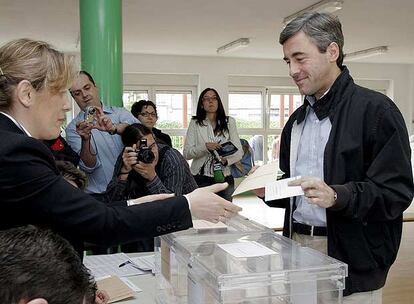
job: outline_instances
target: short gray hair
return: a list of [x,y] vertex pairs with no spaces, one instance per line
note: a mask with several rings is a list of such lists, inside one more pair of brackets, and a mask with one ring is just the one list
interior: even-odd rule
[[290,38],[302,30],[314,43],[318,48],[321,53],[325,53],[329,45],[334,41],[339,47],[339,56],[336,62],[338,67],[341,68],[344,57],[343,51],[344,41],[341,24],[337,16],[326,13],[304,13],[288,23],[281,33],[279,39],[279,43],[282,45]]

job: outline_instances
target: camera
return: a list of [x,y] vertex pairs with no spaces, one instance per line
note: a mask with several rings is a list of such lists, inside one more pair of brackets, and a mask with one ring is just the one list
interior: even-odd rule
[[137,160],[144,163],[151,163],[154,161],[155,157],[155,156],[150,147],[147,146],[147,139],[141,139],[139,143],[139,149],[137,152]]
[[91,106],[89,106],[85,108],[84,121],[85,121],[89,123],[94,123],[95,119],[96,111],[95,107]]

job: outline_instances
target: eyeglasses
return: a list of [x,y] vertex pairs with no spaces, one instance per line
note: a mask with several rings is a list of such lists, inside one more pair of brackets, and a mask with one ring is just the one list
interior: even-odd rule
[[156,113],[142,112],[138,114],[140,115],[147,118],[150,117],[157,118],[157,114]]
[[218,97],[217,96],[213,96],[211,97],[203,97],[203,101],[214,101],[218,100]]

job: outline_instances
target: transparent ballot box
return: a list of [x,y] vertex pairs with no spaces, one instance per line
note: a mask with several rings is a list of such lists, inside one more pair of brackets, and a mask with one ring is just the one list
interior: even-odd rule
[[[305,304],[330,303],[342,303],[342,292],[345,286],[345,278],[347,274],[347,265],[312,249],[300,246],[298,243],[272,232],[267,232],[236,234],[225,234],[217,235],[214,239],[198,238],[193,238],[191,242],[184,242],[182,246],[187,246],[186,250],[193,253],[187,261],[186,270],[177,267],[177,271],[183,271],[187,277],[176,274],[180,280],[186,280],[186,294],[176,294],[185,291],[174,288],[165,290],[158,299],[158,303],[189,303],[193,304],[204,303],[208,304],[225,303],[259,303],[282,303]],[[180,251],[175,251],[177,263],[183,263]],[[168,281],[160,275],[161,280]]]
[[198,244],[204,247],[204,253],[196,256],[189,265],[188,278],[188,303],[284,303],[305,304],[328,303],[342,303],[342,294],[347,274],[347,265],[310,248],[302,247],[297,243],[274,233],[248,234],[237,238],[232,237],[209,244]]
[[200,241],[207,244],[221,239],[225,240],[229,235],[240,235],[254,233],[272,232],[272,230],[254,221],[248,219],[239,215],[230,219],[225,223],[219,223],[215,224],[201,220],[193,220],[194,227],[187,230],[173,233],[161,236],[155,239],[155,271],[158,291],[157,298],[157,303],[187,303],[187,295],[188,289],[187,285],[188,275],[188,265],[194,256],[204,254],[203,245],[192,246]]

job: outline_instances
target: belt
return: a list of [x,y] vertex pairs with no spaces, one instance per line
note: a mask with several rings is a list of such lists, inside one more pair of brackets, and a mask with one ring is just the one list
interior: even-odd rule
[[293,224],[293,231],[299,234],[301,234],[313,236],[327,236],[327,231],[326,227],[318,226],[311,226],[295,222]]

